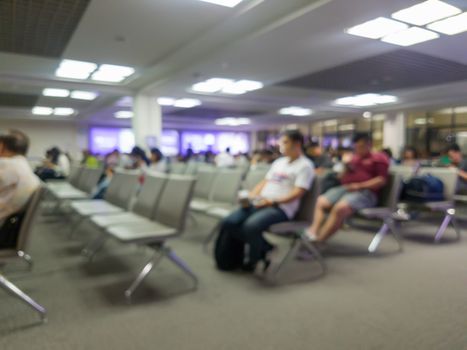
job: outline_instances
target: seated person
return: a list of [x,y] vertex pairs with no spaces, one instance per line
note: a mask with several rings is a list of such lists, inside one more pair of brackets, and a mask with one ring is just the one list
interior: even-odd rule
[[167,164],[165,159],[161,151],[157,148],[151,148],[150,153],[150,165],[149,169],[154,171],[163,173],[167,172]]
[[315,169],[317,173],[322,172],[326,169],[331,169],[334,165],[332,160],[329,154],[323,152],[322,148],[318,142],[311,142],[306,149],[306,154],[309,159],[314,163]]
[[413,147],[412,146],[409,146],[405,147],[402,153],[401,161],[401,165],[405,166],[414,167],[418,167],[420,162],[418,158],[418,154],[417,150]]
[[[379,190],[386,184],[388,176],[389,161],[386,155],[382,153],[371,153],[371,142],[368,134],[357,134],[354,138],[354,156],[345,164],[346,169],[340,176],[341,186],[331,188],[318,198],[315,209],[313,222],[311,226],[303,232],[310,241],[324,242],[338,230],[341,228],[346,218],[350,217],[354,212],[364,208],[373,207],[377,204]],[[325,212],[330,210],[329,215],[325,221]]]
[[69,174],[70,170],[70,162],[66,154],[61,151],[58,147],[53,147],[46,151],[46,157],[44,161],[42,166],[36,170],[36,175],[38,175],[41,180],[46,181],[50,179],[62,179],[66,178]]
[[23,132],[16,130],[10,130],[0,135],[0,247],[2,244],[2,235],[8,234],[1,229],[6,218],[16,213],[19,213],[27,203],[29,199],[34,192],[40,185],[40,180],[33,172],[25,156],[28,150],[29,144],[29,139]]
[[464,194],[467,193],[467,159],[464,160],[460,147],[456,144],[453,144],[448,147],[447,152],[450,162],[450,166],[456,168],[458,175],[457,192]]
[[[221,261],[233,252],[230,245],[241,246],[241,254],[240,263],[246,271],[253,271],[258,261],[266,259],[266,254],[272,247],[265,240],[262,235],[263,231],[273,224],[286,221],[292,219],[297,211],[300,203],[300,199],[309,188],[312,182],[314,174],[314,168],[312,164],[304,155],[302,151],[303,143],[303,136],[298,130],[286,130],[280,140],[282,157],[275,161],[264,179],[249,193],[250,204],[232,213],[222,222],[220,234],[216,243],[216,259],[219,269],[230,270],[240,267],[237,263],[225,263]],[[245,242],[249,247],[249,255],[245,262],[243,258],[243,249]],[[225,242],[219,252],[220,242]]]

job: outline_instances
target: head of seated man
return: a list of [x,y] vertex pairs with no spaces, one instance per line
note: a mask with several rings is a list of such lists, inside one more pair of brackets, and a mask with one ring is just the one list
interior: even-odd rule
[[[262,233],[274,224],[292,219],[297,211],[300,203],[300,199],[310,187],[314,176],[314,169],[312,163],[303,155],[303,136],[298,130],[286,130],[281,136],[279,143],[282,156],[273,162],[264,179],[250,192],[247,204],[232,213],[223,220],[217,242],[215,255],[218,268],[225,270],[232,270],[241,267],[246,270],[253,270],[258,262],[265,259],[268,251],[272,248],[263,238]],[[245,244],[249,245],[248,256],[243,257]]]
[[34,174],[25,156],[29,147],[29,138],[22,132],[18,130],[9,130],[0,134],[0,225],[3,224],[4,219],[17,212],[21,211],[33,193],[38,187],[40,183],[39,179]]
[[[341,228],[345,220],[355,212],[362,209],[377,206],[379,191],[386,183],[388,175],[389,161],[387,156],[383,153],[370,151],[372,147],[370,135],[362,133],[357,133],[353,140],[354,152],[349,154],[343,155],[342,160],[344,164],[344,170],[340,175],[340,186],[333,187],[328,190],[318,198],[313,218],[313,223],[304,233],[311,240],[322,242],[329,238]],[[329,210],[329,216],[325,216]]]

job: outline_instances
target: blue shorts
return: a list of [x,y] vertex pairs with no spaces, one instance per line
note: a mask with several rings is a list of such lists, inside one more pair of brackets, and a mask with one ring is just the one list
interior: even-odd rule
[[337,186],[339,187],[334,187],[325,192],[323,196],[333,205],[340,201],[344,201],[348,203],[351,208],[355,211],[362,210],[360,209],[375,207],[377,204],[378,199],[376,195],[372,190],[366,189],[358,191],[349,191],[343,186]]

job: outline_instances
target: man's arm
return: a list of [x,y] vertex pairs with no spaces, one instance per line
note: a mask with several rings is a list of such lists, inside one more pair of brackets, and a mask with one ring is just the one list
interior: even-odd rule
[[376,177],[371,179],[360,183],[351,183],[344,186],[350,191],[357,191],[366,189],[375,190],[379,189],[385,185],[387,181],[385,177],[383,176],[378,176]]
[[251,198],[258,197],[262,191],[267,182],[266,178],[265,180],[264,178],[261,182],[256,185],[250,193],[249,195]]
[[255,206],[259,208],[276,205],[277,204],[285,204],[301,198],[305,193],[306,191],[307,190],[299,187],[294,187],[290,193],[284,197],[275,200],[263,199],[258,203]]
[[461,169],[459,169],[458,172],[459,178],[460,176],[463,180],[467,181],[467,172]]

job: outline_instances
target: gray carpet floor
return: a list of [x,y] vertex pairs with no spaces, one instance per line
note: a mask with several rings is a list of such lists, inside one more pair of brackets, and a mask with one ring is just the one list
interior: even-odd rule
[[[122,293],[152,254],[147,248],[126,246],[110,241],[91,264],[78,254],[84,243],[96,235],[91,226],[85,224],[72,241],[66,236],[71,224],[64,222],[46,222],[41,218],[35,228],[30,251],[36,262],[33,271],[27,272],[21,262],[8,265],[3,270],[4,274],[48,309],[48,324],[39,324],[37,315],[22,303],[0,290],[0,349],[163,349],[467,349],[467,240],[455,241],[453,232],[449,229],[442,244],[434,245],[431,240],[436,229],[432,218],[410,223],[403,227],[406,234],[404,252],[397,254],[397,246],[391,236],[385,240],[378,256],[369,256],[365,249],[371,238],[370,233],[354,229],[345,229],[332,240],[325,252],[328,270],[321,278],[315,262],[295,262],[281,277],[282,284],[272,285],[259,277],[243,273],[223,273],[216,270],[210,255],[202,252],[201,243],[213,223],[200,217],[197,226],[191,225],[184,236],[171,244],[179,256],[183,258],[199,276],[200,282],[197,290],[193,290],[191,280],[168,261],[162,261],[137,291],[130,306]],[[280,252],[284,252],[287,242],[279,242]],[[312,279],[303,282],[304,276]]]

